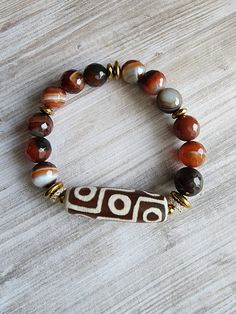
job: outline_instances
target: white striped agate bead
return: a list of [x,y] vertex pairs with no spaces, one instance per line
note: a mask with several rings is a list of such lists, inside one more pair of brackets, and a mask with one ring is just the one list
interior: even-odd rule
[[34,166],[31,173],[32,181],[34,185],[41,188],[46,187],[56,182],[58,175],[58,171],[57,167],[53,164],[49,162],[41,162]]
[[42,101],[43,105],[47,108],[54,109],[64,106],[66,99],[66,93],[62,88],[56,87],[49,87],[45,89],[42,94]]
[[138,79],[145,73],[145,67],[140,61],[134,60],[129,60],[123,65],[122,70],[122,77],[125,82],[130,83],[137,83]]

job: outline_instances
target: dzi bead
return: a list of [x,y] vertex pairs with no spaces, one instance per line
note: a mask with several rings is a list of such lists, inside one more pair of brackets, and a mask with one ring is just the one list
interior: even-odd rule
[[108,219],[117,221],[138,222],[159,222],[167,220],[168,210],[168,206],[167,199],[163,196],[142,191],[109,188],[89,187],[85,186],[83,187],[75,187],[67,191],[65,198],[66,210],[70,213],[100,219]]
[[193,196],[197,194],[202,190],[203,184],[203,178],[201,174],[198,170],[188,167],[184,167],[186,168],[182,168],[176,172],[174,179],[175,185],[179,193],[188,196]]
[[160,110],[166,113],[172,113],[176,111],[181,107],[182,103],[182,97],[180,93],[176,90],[172,88],[165,88],[158,93],[157,100],[157,104]]
[[204,146],[200,143],[195,141],[190,141],[188,142],[187,142],[180,147],[178,154],[180,161],[182,161],[184,165],[188,166],[189,167],[197,167],[203,164],[205,160],[206,156],[206,150]]
[[56,182],[58,175],[58,171],[57,167],[53,164],[49,162],[41,162],[36,165],[33,168],[31,172],[32,181],[34,185],[41,188],[43,187],[47,187],[51,185]]
[[94,63],[92,63],[85,68],[84,73],[83,72],[85,82],[89,85],[93,87],[95,87],[103,85],[107,80],[107,71],[105,67],[100,64]]
[[66,93],[62,88],[58,87],[49,87],[45,89],[42,94],[42,102],[45,107],[52,109],[56,109],[64,106],[66,99]]
[[37,113],[35,114],[29,118],[28,123],[28,129],[33,136],[44,137],[50,134],[53,128],[53,123],[52,119],[46,114],[44,113]]
[[165,75],[161,72],[153,70],[146,72],[143,76],[142,75],[138,81],[138,82],[141,88],[147,93],[153,95],[157,95],[161,89],[162,90],[165,86],[166,80]]
[[145,67],[140,61],[134,60],[129,60],[123,65],[122,70],[122,77],[125,82],[130,83],[137,83],[138,79],[145,73]]
[[49,158],[49,157],[51,153],[51,147],[50,143],[46,138],[38,137],[33,137],[27,142],[25,150],[26,157],[30,160],[36,163],[44,161]]
[[180,139],[184,141],[190,141],[194,139],[199,135],[200,131],[200,126],[198,122],[194,117],[188,115],[185,115],[178,117],[173,126],[174,134]]
[[62,76],[61,81],[61,85],[63,89],[69,93],[78,93],[83,89],[85,84],[84,81],[83,75],[79,71],[72,69],[73,70],[66,71]]

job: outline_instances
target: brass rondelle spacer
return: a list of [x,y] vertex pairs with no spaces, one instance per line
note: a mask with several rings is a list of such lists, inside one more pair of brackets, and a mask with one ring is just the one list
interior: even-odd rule
[[191,207],[191,203],[190,202],[186,197],[175,191],[172,191],[170,194],[174,200],[180,204],[182,206],[186,208],[190,208]]
[[113,75],[117,81],[118,80],[119,80],[121,76],[121,68],[119,62],[116,60],[113,67]]
[[51,109],[46,107],[41,106],[43,107],[40,107],[40,111],[43,113],[46,113],[48,115],[53,115],[54,113],[55,112]]
[[173,204],[168,204],[168,214],[172,214],[175,210],[175,208]]
[[181,108],[179,109],[173,113],[172,114],[172,118],[175,119],[179,118],[181,116],[185,115],[187,112],[187,108]]
[[62,203],[64,202],[65,194],[66,189],[65,188],[63,183],[59,181],[50,186],[49,188],[45,193],[45,197],[53,201],[54,202],[60,201]]
[[108,79],[112,79],[113,77],[113,67],[111,63],[108,63],[107,66],[107,73]]

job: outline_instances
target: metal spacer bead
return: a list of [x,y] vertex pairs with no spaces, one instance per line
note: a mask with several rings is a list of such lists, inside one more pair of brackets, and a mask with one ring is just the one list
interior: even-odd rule
[[187,108],[180,108],[180,109],[176,111],[173,113],[172,114],[172,118],[175,119],[179,118],[181,116],[185,115],[187,112]]
[[175,200],[182,206],[186,208],[190,208],[191,207],[191,203],[190,202],[186,197],[175,191],[172,191],[170,194],[173,198]]
[[113,77],[113,67],[111,63],[108,63],[107,66],[107,73],[108,79],[112,79]]
[[113,67],[113,75],[117,81],[118,80],[119,80],[121,76],[121,68],[119,62],[116,60]]
[[46,107],[40,107],[40,111],[43,113],[46,113],[48,115],[53,115],[54,113],[55,112],[51,109]]
[[168,214],[172,214],[175,210],[175,208],[173,204],[168,204]]
[[52,200],[54,202],[60,201],[62,203],[64,202],[65,194],[66,189],[65,188],[63,183],[59,181],[59,182],[54,183],[45,193],[45,197],[48,199]]

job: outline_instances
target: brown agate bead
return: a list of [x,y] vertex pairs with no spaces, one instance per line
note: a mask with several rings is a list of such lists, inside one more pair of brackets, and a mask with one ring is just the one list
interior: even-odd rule
[[188,196],[193,196],[197,194],[202,190],[203,184],[203,178],[200,172],[197,170],[193,168],[188,167],[184,167],[177,171],[175,175],[174,180],[176,188],[180,194]]
[[66,99],[66,93],[62,88],[58,87],[49,87],[45,89],[42,94],[42,103],[43,103],[45,107],[52,109],[60,108],[60,107],[64,106]]
[[161,72],[153,70],[147,72],[139,78],[138,82],[141,88],[147,93],[153,95],[157,95],[159,91],[163,89],[165,86],[166,80],[165,75]]
[[84,73],[83,72],[85,82],[89,85],[93,87],[97,87],[102,85],[106,82],[107,78],[107,71],[105,67],[100,64],[94,63],[92,63],[85,68]]
[[26,157],[30,160],[36,163],[44,161],[49,158],[49,157],[51,153],[51,147],[50,143],[46,138],[38,137],[33,137],[27,142],[25,150]]
[[69,93],[78,93],[83,89],[85,84],[84,81],[83,74],[78,71],[73,69],[65,72],[62,76],[61,81],[61,85],[64,90]]
[[199,134],[200,130],[200,126],[198,122],[194,117],[188,115],[185,115],[181,116],[177,119],[176,120],[173,126],[174,134],[180,139],[184,141],[190,141],[196,138]]
[[136,60],[129,60],[123,65],[122,70],[122,77],[125,82],[130,83],[137,83],[138,79],[145,73],[145,67],[140,61]]
[[57,179],[58,175],[58,171],[57,167],[53,164],[49,162],[40,162],[34,166],[31,172],[31,176],[33,184],[38,187],[47,187],[55,183]]
[[191,141],[184,143],[179,150],[178,154],[180,161],[184,162],[182,163],[189,167],[197,167],[203,164],[205,160],[206,156],[206,150],[204,146],[200,143],[195,141]]
[[53,128],[53,123],[52,119],[46,114],[44,113],[37,113],[35,114],[29,118],[28,123],[28,129],[33,136],[44,137],[50,134]]

